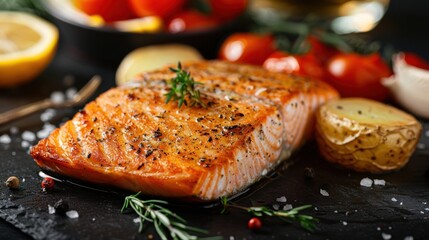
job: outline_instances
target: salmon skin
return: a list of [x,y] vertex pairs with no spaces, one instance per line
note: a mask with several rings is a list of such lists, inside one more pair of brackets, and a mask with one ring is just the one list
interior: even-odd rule
[[202,82],[197,87],[201,92],[201,98],[209,107],[178,107],[176,102],[165,103],[165,95],[168,91],[166,81],[176,75],[167,68],[156,71],[144,73],[130,84],[114,88],[102,94],[94,101],[88,104],[69,121],[31,149],[30,154],[41,168],[78,179],[94,183],[110,185],[150,195],[188,199],[213,200],[239,192],[258,180],[284,160],[305,141],[311,130],[314,111],[319,105],[330,99],[338,97],[336,91],[322,82],[307,79],[295,78],[279,73],[271,73],[258,67],[241,65],[216,61],[208,62],[204,61],[183,66],[197,82]]

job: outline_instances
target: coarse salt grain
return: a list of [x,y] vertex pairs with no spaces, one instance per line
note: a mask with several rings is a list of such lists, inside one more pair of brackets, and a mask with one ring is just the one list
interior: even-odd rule
[[46,122],[51,120],[56,114],[56,110],[52,109],[46,109],[42,114],[41,112],[40,118],[42,122]]
[[96,219],[97,218],[92,218],[92,221],[95,221]]
[[422,214],[426,213],[424,211],[420,211],[421,215]]
[[360,185],[366,187],[371,187],[373,183],[373,182],[374,181],[369,178],[364,178],[360,181]]
[[425,208],[426,211],[429,211],[429,208]]
[[235,240],[235,237],[234,236],[230,236],[229,239],[230,240]]
[[374,179],[374,185],[383,186],[385,186],[386,183],[385,180],[379,179]]
[[49,205],[48,206],[48,210],[49,214],[54,214],[55,212],[55,208],[53,206]]
[[46,123],[42,126],[44,127],[36,133],[37,137],[41,139],[44,138],[48,137],[51,132],[57,128],[53,125],[48,123]]
[[413,236],[407,236],[403,238],[405,239],[403,240],[414,240]]
[[0,143],[3,144],[9,144],[11,143],[11,139],[9,135],[5,134],[4,134],[0,136]]
[[21,142],[21,146],[22,148],[26,148],[30,147],[30,143],[29,142],[24,140],[24,141]]
[[75,210],[71,210],[66,212],[67,217],[71,218],[72,219],[78,218],[79,216],[78,212]]
[[11,153],[12,156],[15,156],[16,154],[15,150],[14,152],[13,150]]
[[141,221],[142,220],[138,217],[139,218],[134,218],[133,221],[135,223],[140,223]]
[[15,126],[14,126],[10,128],[10,133],[14,135],[18,133],[19,131],[19,129]]
[[382,229],[379,227],[377,227],[377,231],[380,231]]
[[290,204],[286,204],[283,206],[283,210],[286,211],[290,210],[294,207]]
[[418,143],[416,146],[417,149],[421,149],[421,150],[426,148],[426,145],[423,143]]
[[23,140],[28,141],[30,142],[35,140],[36,139],[36,135],[34,133],[27,130],[23,132],[21,136]]
[[349,224],[345,221],[342,221],[342,224],[345,226]]
[[425,136],[428,137],[429,137],[429,130],[425,131]]
[[277,202],[282,202],[283,203],[287,202],[287,198],[284,196],[281,197],[276,199]]
[[388,240],[392,238],[392,235],[386,233],[382,233],[382,237],[384,240]]
[[64,102],[65,100],[65,96],[63,92],[57,91],[53,91],[55,92],[52,92],[50,96],[50,100],[54,103],[59,104]]
[[77,91],[77,89],[73,87],[69,88],[68,88],[65,93],[67,99],[71,99],[76,95]]
[[272,206],[274,210],[279,210],[280,206],[277,204],[273,204]]
[[393,202],[397,202],[398,200],[396,198],[392,197],[391,200]]
[[329,194],[326,190],[322,189],[320,189],[320,194],[323,196],[329,196]]

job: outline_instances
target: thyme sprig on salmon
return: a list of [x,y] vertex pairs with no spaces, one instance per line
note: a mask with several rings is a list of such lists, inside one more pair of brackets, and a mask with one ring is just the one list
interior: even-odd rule
[[310,205],[305,205],[287,210],[274,210],[270,208],[263,206],[258,206],[246,207],[234,204],[229,202],[227,197],[221,197],[220,200],[223,207],[222,212],[223,213],[227,212],[229,208],[234,208],[244,210],[255,216],[260,217],[264,216],[273,217],[278,217],[283,220],[289,222],[297,222],[300,226],[308,231],[313,232],[315,229],[315,224],[319,220],[309,215],[300,214],[300,211],[313,207]]
[[166,104],[171,100],[178,101],[178,107],[180,108],[183,104],[187,107],[189,101],[190,106],[194,106],[199,105],[202,107],[206,107],[206,104],[201,100],[200,91],[195,89],[195,85],[203,83],[195,82],[190,73],[182,69],[180,61],[177,68],[169,68],[172,72],[176,73],[176,76],[170,80],[169,85],[170,83],[170,90],[166,95],[165,93],[166,99]]
[[142,232],[145,222],[153,223],[157,233],[162,240],[166,240],[170,239],[169,236],[173,239],[182,240],[195,240],[199,239],[212,240],[217,240],[222,238],[217,237],[203,238],[193,235],[193,233],[200,234],[208,234],[206,230],[186,225],[186,220],[185,220],[162,205],[169,204],[165,201],[159,200],[142,200],[138,198],[140,191],[139,193],[132,195],[126,197],[121,212],[124,212],[129,206],[138,214],[140,221],[139,232]]

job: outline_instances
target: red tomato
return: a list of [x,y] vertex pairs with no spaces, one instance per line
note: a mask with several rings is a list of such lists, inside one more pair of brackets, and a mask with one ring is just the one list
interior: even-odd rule
[[316,58],[314,54],[294,55],[280,51],[276,51],[268,57],[265,61],[263,65],[264,68],[270,71],[277,72],[281,72],[293,74],[298,76],[309,77],[321,80],[325,80],[325,71],[319,59]]
[[212,13],[212,14],[220,19],[225,21],[230,20],[240,15],[245,9],[247,5],[248,1],[246,0],[210,0],[210,5]]
[[335,48],[324,43],[315,37],[311,36],[307,37],[307,41],[309,44],[310,50],[309,48],[308,54],[311,54],[315,56],[323,62],[321,63],[326,63],[330,58],[339,53],[341,52]]
[[183,6],[186,2],[186,0],[128,0],[134,11],[136,15],[141,17],[148,16],[158,16],[165,19],[166,18],[179,11]]
[[327,63],[328,79],[329,83],[339,91],[342,97],[362,97],[382,101],[386,99],[389,93],[388,89],[381,84],[382,78],[389,77],[392,73],[389,68],[378,53],[376,53],[369,55],[361,55],[354,53],[343,53],[335,56]]
[[190,30],[210,28],[214,27],[218,25],[217,21],[213,18],[205,15],[197,11],[193,10],[186,10],[177,14],[169,21],[168,26],[168,31],[173,33],[185,31]]
[[228,61],[233,62],[245,63],[257,65],[262,65],[265,60],[269,55],[275,51],[275,46],[274,39],[272,35],[260,35],[249,33],[235,33],[227,38],[223,43],[220,49],[219,55],[219,59]]
[[410,65],[415,66],[415,67],[427,70],[429,70],[429,62],[428,62],[416,54],[408,52],[404,52],[403,54],[402,52],[405,61]]
[[84,12],[89,15],[98,15],[102,17],[106,22],[110,22],[129,19],[135,17],[127,1],[117,0],[75,0],[76,7]]

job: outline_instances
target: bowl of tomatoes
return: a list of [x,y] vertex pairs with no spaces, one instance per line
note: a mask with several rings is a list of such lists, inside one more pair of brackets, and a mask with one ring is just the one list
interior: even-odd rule
[[244,22],[247,0],[106,0],[43,0],[42,3],[54,22],[60,28],[60,33],[66,45],[80,56],[105,63],[118,64],[126,54],[139,47],[157,44],[178,43],[192,46],[199,50],[204,57],[210,59],[216,57],[216,51],[223,38],[240,28]]

